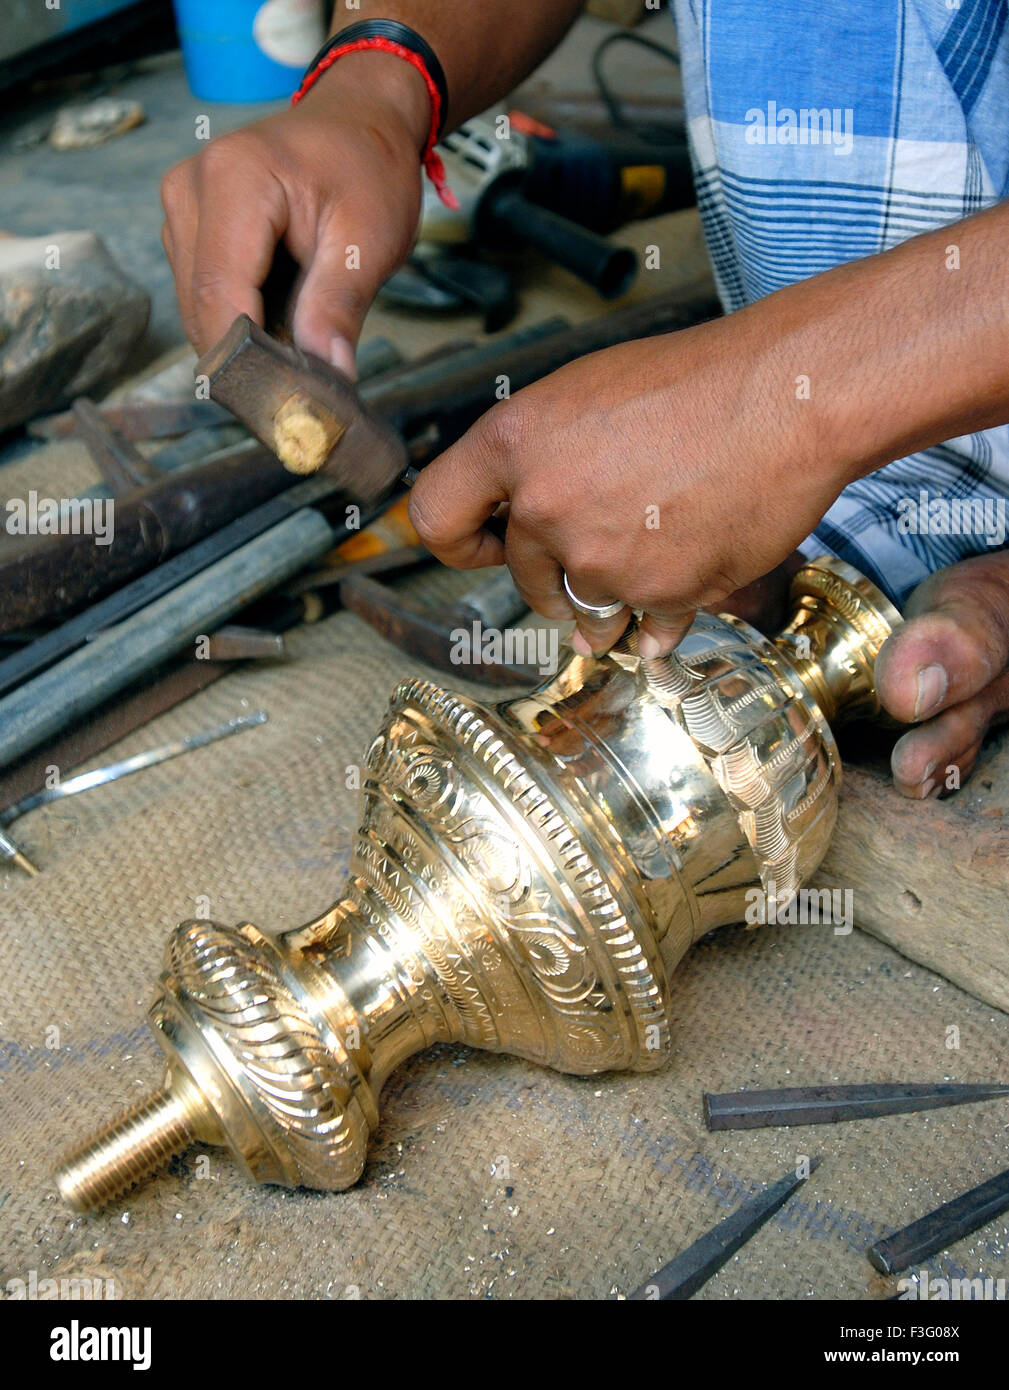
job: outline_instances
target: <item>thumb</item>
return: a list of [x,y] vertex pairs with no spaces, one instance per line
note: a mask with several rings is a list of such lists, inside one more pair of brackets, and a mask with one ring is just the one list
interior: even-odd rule
[[471,451],[472,430],[438,459],[424,468],[412,489],[409,505],[410,519],[426,548],[444,564],[452,568],[466,569],[500,565],[505,562],[505,548],[500,539],[485,527],[501,503],[508,500],[507,491]]
[[297,298],[293,323],[294,338],[299,346],[333,365],[353,379],[356,375],[354,354],[365,316],[385,276],[385,266],[379,273],[365,269],[359,246],[351,241],[344,226],[330,221],[322,229]]
[[929,576],[913,593],[905,608],[905,621],[885,642],[876,661],[876,684],[886,710],[901,722],[919,722],[980,693],[1009,666],[1009,569],[1003,553],[967,559]]

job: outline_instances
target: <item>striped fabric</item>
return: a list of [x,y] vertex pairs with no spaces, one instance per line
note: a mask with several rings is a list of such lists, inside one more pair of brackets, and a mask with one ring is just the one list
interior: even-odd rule
[[[720,293],[726,310],[734,310],[786,285],[848,260],[875,254],[917,234],[966,218],[1009,194],[1009,29],[1006,0],[674,0],[699,204]],[[900,605],[918,582],[935,569],[1005,544],[1009,489],[1009,426],[954,440],[892,463],[848,487],[801,549],[810,554],[827,550],[857,565]]]

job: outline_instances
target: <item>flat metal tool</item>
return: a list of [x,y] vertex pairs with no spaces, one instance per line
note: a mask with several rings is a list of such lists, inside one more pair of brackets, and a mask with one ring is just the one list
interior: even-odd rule
[[[120,779],[138,771],[154,766],[267,722],[269,717],[264,710],[239,716],[211,729],[174,741],[72,778],[26,797],[0,814],[0,825],[5,827],[28,812],[38,807]],[[8,836],[0,830],[0,859],[7,859],[34,877],[40,872]]]
[[819,1165],[820,1158],[810,1160],[808,1173],[802,1176],[792,1170],[777,1182],[752,1198],[668,1263],[629,1296],[628,1301],[679,1301],[689,1299],[781,1208]]
[[870,1083],[853,1085],[835,1085],[703,1094],[704,1115],[708,1129],[712,1131],[830,1123],[938,1108],[1009,1096],[1009,1085],[996,1083],[965,1084],[947,1083]]
[[208,637],[204,659],[214,662],[253,660],[285,660],[287,655],[284,637],[282,633],[240,624],[227,624]]
[[[120,404],[100,407],[100,414],[104,422],[111,427],[124,439],[133,442],[175,437],[193,430],[227,422],[230,416],[223,408],[210,401],[189,400],[169,401],[138,399]],[[31,436],[48,440],[72,437],[80,432],[79,415],[71,410],[60,414],[43,417],[27,424],[27,431]]]
[[1001,1173],[870,1246],[867,1253],[870,1264],[883,1274],[892,1274],[924,1261],[1009,1211],[1009,1169]]
[[[453,603],[430,604],[419,601],[401,588],[394,588],[365,573],[353,573],[339,586],[343,605],[367,622],[397,647],[436,669],[464,676],[480,683],[506,687],[540,681],[547,671],[526,661],[510,659],[504,650],[499,660],[487,659],[478,648],[477,634],[510,629],[516,621],[530,610],[515,587],[507,568],[487,570]],[[457,652],[457,637],[467,633],[473,644],[466,664],[460,662]],[[522,640],[519,653],[528,656],[531,647]],[[531,648],[535,652],[535,633]]]
[[77,423],[78,434],[83,439],[92,458],[116,495],[157,482],[162,476],[161,470],[136,449],[132,442],[122,437],[88,398],[80,397],[73,404],[72,413]]

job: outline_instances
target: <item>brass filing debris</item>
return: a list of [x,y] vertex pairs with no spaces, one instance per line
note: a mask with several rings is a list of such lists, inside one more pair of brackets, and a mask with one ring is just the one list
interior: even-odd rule
[[809,563],[793,580],[793,617],[774,642],[735,618],[700,614],[673,657],[640,661],[632,634],[602,660],[574,656],[540,689],[490,709],[419,679],[401,683],[368,753],[360,829],[343,898],[309,925],[271,938],[253,925],[186,921],[173,932],[150,1022],[169,1060],[163,1089],[67,1158],[57,1177],[62,1195],[79,1211],[104,1205],[195,1141],[226,1145],[256,1181],[334,1190],[349,1188],[361,1175],[383,1083],[400,1061],[438,1041],[460,1041],[583,1075],[617,1068],[656,1071],[669,1056],[668,974],[694,940],[718,925],[741,921],[755,886],[784,907],[824,856],[834,821],[840,764],[828,721],[879,714],[872,673],[878,651],[900,617],[880,592],[849,566],[830,558]]

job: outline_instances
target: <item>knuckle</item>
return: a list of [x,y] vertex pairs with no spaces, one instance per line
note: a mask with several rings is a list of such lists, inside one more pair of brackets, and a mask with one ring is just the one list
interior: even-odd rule
[[212,179],[232,169],[237,163],[257,156],[258,143],[253,135],[247,131],[236,131],[221,136],[211,141],[198,157],[201,175]]
[[545,531],[554,531],[560,519],[561,508],[557,494],[541,484],[534,483],[525,485],[516,490],[510,501],[510,517],[519,529],[533,534]]
[[634,605],[660,621],[660,615],[674,613],[687,603],[686,596],[679,591],[676,585],[664,577],[652,579],[646,578],[635,585],[634,596]]
[[1004,670],[1009,662],[1009,566],[991,567],[991,572],[983,575],[983,582],[977,585],[975,604],[977,638],[991,680]]
[[680,622],[670,620],[658,621],[648,615],[641,621],[640,630],[653,636],[666,648],[670,649],[676,647],[690,625],[685,616]]
[[[956,707],[946,712],[945,731],[949,734],[951,746],[969,750],[984,732],[987,724],[986,714],[978,705],[971,709],[972,701],[965,706]],[[947,763],[957,762],[955,758],[947,758]]]
[[536,413],[522,401],[520,395],[495,405],[483,418],[482,429],[482,442],[489,452],[498,457],[509,458],[519,455],[532,443],[537,426]]
[[1006,630],[1005,621],[1001,616],[993,615],[991,622],[982,628],[978,637],[978,648],[984,674],[989,685],[1006,669],[1009,646],[1009,634]]
[[171,216],[181,202],[192,178],[192,159],[187,159],[169,169],[163,176],[160,188],[161,202],[166,215]]
[[578,580],[587,592],[606,597],[611,602],[617,595],[617,589],[626,589],[626,584],[622,583],[613,556],[600,549],[582,548],[579,553],[577,566]]

